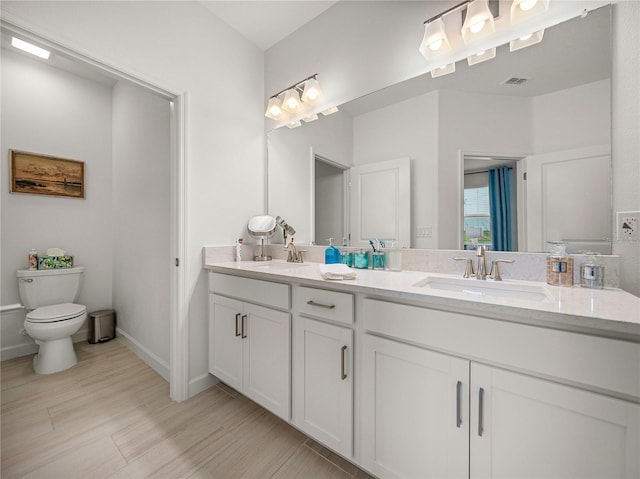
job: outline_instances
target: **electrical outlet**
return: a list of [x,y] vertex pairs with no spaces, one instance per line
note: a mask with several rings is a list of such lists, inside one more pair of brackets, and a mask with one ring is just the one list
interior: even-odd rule
[[617,240],[640,241],[640,211],[629,211],[625,212],[617,212]]

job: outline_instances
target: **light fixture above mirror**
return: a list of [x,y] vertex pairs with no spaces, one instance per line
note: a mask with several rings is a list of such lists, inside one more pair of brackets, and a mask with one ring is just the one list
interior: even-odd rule
[[290,128],[295,128],[301,126],[301,120],[307,123],[318,119],[317,113],[320,112],[327,115],[337,111],[337,107],[330,107],[318,112],[317,108],[322,99],[323,95],[319,82],[317,78],[318,74],[315,74],[307,78],[292,85],[270,97],[268,103],[265,116],[271,119],[279,122],[283,122],[281,126],[286,126]]

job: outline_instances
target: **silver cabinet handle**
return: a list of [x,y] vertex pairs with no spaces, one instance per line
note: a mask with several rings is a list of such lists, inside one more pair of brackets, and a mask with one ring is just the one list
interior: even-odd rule
[[238,321],[241,315],[242,314],[238,313],[235,316],[235,335],[236,337],[240,336],[239,327],[239,321]]
[[32,283],[33,281],[33,279],[31,278],[21,278],[20,280],[21,282]]
[[307,304],[311,306],[315,306],[327,309],[334,309],[335,307],[335,305],[330,305],[314,302],[316,301],[310,300],[306,302],[308,303]]
[[341,380],[343,380],[347,378],[347,376],[345,372],[345,353],[347,349],[347,345],[343,345],[341,349]]
[[484,390],[483,388],[479,388],[479,402],[478,425],[478,436],[482,437],[483,436],[484,428],[484,411],[483,413],[484,405]]
[[461,398],[462,392],[462,383],[461,381],[457,381],[456,390],[456,427],[460,428],[462,423],[461,412],[462,407],[461,403],[462,397]]
[[247,315],[242,315],[242,326],[241,330],[242,330],[241,334],[241,338],[247,338],[246,331],[246,323]]

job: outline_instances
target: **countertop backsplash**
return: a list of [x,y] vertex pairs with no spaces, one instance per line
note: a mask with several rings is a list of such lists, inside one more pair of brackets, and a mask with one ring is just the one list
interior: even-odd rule
[[[450,274],[463,274],[465,266],[464,262],[452,260],[455,257],[464,257],[474,259],[474,266],[477,262],[474,251],[442,250],[402,249],[402,270]],[[503,278],[521,280],[546,282],[546,253],[498,252],[488,251],[487,256],[487,265],[490,269],[492,259],[515,259],[515,264],[503,264],[500,271]],[[620,259],[619,255],[602,255],[598,257],[605,270],[605,287],[618,288],[620,283],[619,271]],[[204,246],[203,251],[203,264],[230,261],[235,260],[235,246]],[[304,251],[304,262],[324,263],[324,253],[327,246],[317,246],[301,245],[297,247],[299,251]],[[286,260],[287,252],[281,245],[265,245],[265,254],[272,256],[274,260]],[[580,265],[587,260],[587,255],[573,254],[574,262],[574,285],[580,285]],[[252,244],[243,244],[242,249],[242,261],[252,261],[256,249],[260,245]],[[353,251],[361,248],[348,248]]]

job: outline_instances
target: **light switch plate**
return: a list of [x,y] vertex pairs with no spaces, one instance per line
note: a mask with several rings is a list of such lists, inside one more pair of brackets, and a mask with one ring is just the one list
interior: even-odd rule
[[627,211],[625,212],[617,212],[617,240],[640,241],[640,211]]

